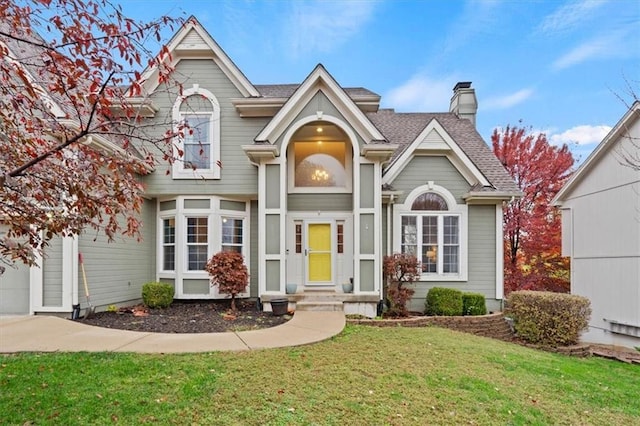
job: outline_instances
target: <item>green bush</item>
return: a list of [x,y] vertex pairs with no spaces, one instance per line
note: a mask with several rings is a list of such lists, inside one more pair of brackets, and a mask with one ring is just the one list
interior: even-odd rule
[[485,296],[481,294],[475,293],[463,293],[462,297],[463,303],[463,315],[468,316],[486,315],[487,311],[486,307]]
[[172,285],[166,283],[154,282],[150,282],[143,285],[142,290],[142,298],[145,305],[150,308],[166,308],[173,302],[174,290]]
[[588,327],[588,323],[591,313],[590,303],[588,299],[581,296],[559,293],[531,291],[514,291],[508,297],[505,313],[513,319],[516,333],[522,338],[530,343],[554,346],[570,345],[578,342],[581,332]]
[[425,303],[425,311],[426,315],[453,316],[461,316],[463,313],[463,300],[462,293],[460,290],[449,288],[433,287],[428,292]]

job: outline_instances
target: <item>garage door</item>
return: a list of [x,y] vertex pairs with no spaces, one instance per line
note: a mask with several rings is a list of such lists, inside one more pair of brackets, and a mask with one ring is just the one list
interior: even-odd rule
[[[0,265],[5,267],[5,272],[0,277],[0,314],[29,314],[29,268],[21,263],[17,263],[11,266],[4,264]],[[6,232],[6,226],[0,224],[0,237]]]

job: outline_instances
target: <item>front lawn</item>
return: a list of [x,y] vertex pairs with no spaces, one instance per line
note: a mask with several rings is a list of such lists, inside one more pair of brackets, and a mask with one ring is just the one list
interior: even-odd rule
[[0,424],[155,424],[293,425],[316,424],[329,425],[518,424],[640,424],[640,367],[596,358],[580,359],[537,351],[502,342],[437,328],[381,328],[349,325],[342,334],[328,341],[304,347],[234,353],[214,353],[187,355],[89,354],[24,354],[0,356]]

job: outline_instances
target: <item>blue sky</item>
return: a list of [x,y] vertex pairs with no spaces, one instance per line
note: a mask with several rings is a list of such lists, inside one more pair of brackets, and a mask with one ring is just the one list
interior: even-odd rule
[[321,62],[343,87],[362,86],[382,95],[382,106],[402,111],[447,112],[453,87],[457,81],[473,81],[479,104],[477,128],[488,144],[494,128],[509,125],[524,125],[545,133],[552,143],[569,143],[576,158],[583,160],[621,117],[632,100],[628,84],[640,95],[640,0],[547,1],[435,1],[319,1],[315,0],[285,1],[232,0],[220,1],[126,0],[121,3],[126,14],[137,19],[149,19],[163,15],[194,15],[254,84],[299,83]]

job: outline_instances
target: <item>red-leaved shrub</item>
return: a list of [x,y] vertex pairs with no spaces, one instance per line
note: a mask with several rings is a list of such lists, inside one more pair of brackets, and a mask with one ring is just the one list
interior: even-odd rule
[[420,272],[420,266],[417,258],[413,255],[402,253],[397,253],[392,255],[384,257],[383,266],[383,270],[384,276],[387,282],[387,299],[388,309],[385,313],[385,317],[405,317],[409,315],[406,305],[408,301],[414,293],[414,289],[405,286],[411,284],[419,278]]
[[231,295],[231,310],[236,312],[235,297],[244,291],[248,283],[249,275],[243,257],[240,253],[228,251],[223,251],[214,255],[208,262],[205,269],[210,275],[212,285],[217,285],[220,293]]

